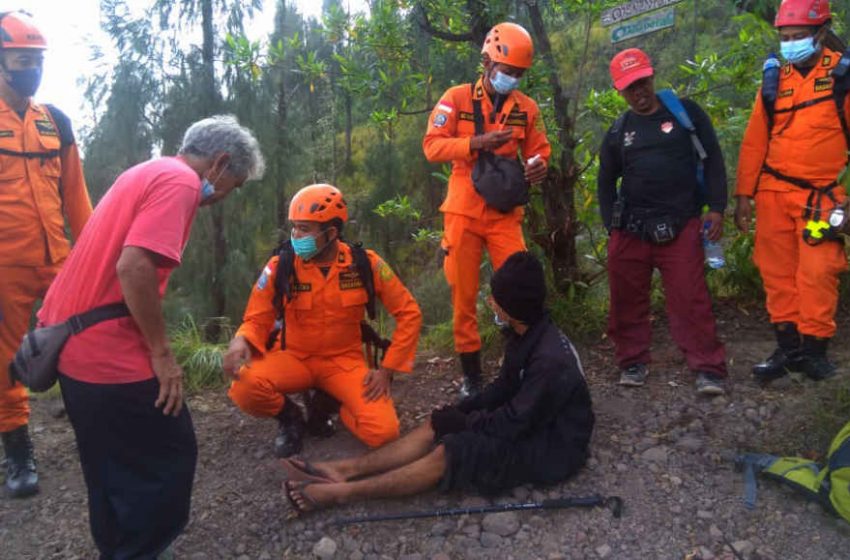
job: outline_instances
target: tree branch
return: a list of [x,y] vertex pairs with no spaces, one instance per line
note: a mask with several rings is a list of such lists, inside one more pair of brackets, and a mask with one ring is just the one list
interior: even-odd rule
[[419,17],[417,22],[421,29],[433,37],[452,42],[464,42],[473,41],[474,37],[471,31],[466,33],[458,34],[440,30],[434,27],[429,18],[427,12],[421,3],[417,3],[415,8],[419,13]]

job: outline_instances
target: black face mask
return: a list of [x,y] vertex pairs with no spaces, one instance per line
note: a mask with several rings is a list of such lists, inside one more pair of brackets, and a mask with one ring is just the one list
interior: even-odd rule
[[9,77],[6,81],[13,90],[21,97],[28,98],[34,95],[40,84],[42,77],[42,67],[37,67],[20,70],[5,70]]

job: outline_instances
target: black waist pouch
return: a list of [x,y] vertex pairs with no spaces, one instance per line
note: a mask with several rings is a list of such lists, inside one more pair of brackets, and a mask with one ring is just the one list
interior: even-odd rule
[[529,187],[524,175],[524,169],[518,160],[503,157],[487,152],[481,152],[472,173],[472,179],[476,192],[481,195],[487,205],[503,213],[509,212],[518,206],[524,206],[528,201],[529,197],[528,193]]

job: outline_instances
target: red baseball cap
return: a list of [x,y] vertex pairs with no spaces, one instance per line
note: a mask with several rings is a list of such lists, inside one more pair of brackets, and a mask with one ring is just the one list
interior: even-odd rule
[[629,48],[620,52],[613,57],[610,64],[610,72],[614,87],[621,92],[634,82],[640,79],[654,75],[654,71],[649,56],[641,50],[636,48]]

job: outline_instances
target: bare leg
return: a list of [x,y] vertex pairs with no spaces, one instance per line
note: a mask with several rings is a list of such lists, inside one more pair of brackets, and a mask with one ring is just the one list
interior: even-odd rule
[[445,448],[441,444],[425,456],[399,468],[368,478],[351,482],[302,484],[296,488],[286,488],[292,498],[298,505],[298,509],[303,512],[333,504],[341,504],[360,499],[380,498],[406,496],[422,492],[436,486],[446,470]]
[[390,471],[409,464],[423,457],[431,451],[434,439],[434,433],[429,420],[411,432],[394,441],[360,456],[351,458],[332,461],[314,463],[314,467],[319,471],[328,474],[331,479],[344,481]]

